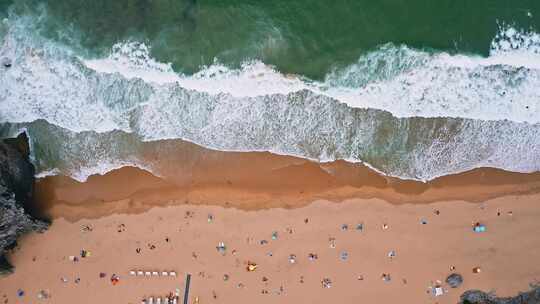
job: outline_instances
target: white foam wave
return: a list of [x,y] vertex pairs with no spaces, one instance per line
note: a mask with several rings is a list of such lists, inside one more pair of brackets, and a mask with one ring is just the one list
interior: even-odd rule
[[540,123],[540,92],[537,88],[540,84],[540,56],[526,52],[512,53],[485,58],[461,55],[437,54],[429,55],[410,50],[413,57],[420,56],[427,57],[418,65],[405,70],[391,78],[367,84],[362,87],[331,87],[326,91],[327,95],[346,103],[351,107],[384,109],[399,117],[451,117],[490,120],[509,120],[519,122]]
[[115,44],[112,48],[111,54],[107,58],[86,60],[81,58],[86,66],[100,73],[116,73],[130,79],[139,78],[145,81],[158,84],[177,83],[185,88],[213,94],[227,93],[239,97],[250,97],[275,94],[285,94],[307,88],[306,84],[301,81],[295,76],[282,75],[271,67],[259,61],[245,62],[240,69],[234,70],[216,62],[214,65],[202,69],[194,75],[188,76],[174,72],[170,63],[162,63],[157,61],[150,56],[150,48],[143,43],[128,41]]
[[[85,60],[77,57],[69,48],[39,36],[31,18],[8,20],[8,28],[0,48],[0,57],[12,57],[13,67],[0,69],[0,122],[28,122],[40,119],[74,132],[58,140],[59,159],[81,160],[81,165],[61,169],[79,179],[128,164],[125,149],[117,145],[126,139],[90,142],[88,137],[120,129],[144,141],[181,138],[211,148],[236,151],[261,150],[321,160],[348,159],[367,162],[390,175],[424,180],[485,165],[526,172],[540,169],[540,123],[540,77],[539,60],[533,44],[527,41],[523,47],[507,48],[505,42],[486,59],[476,56],[426,52],[389,44],[362,56],[355,64],[328,74],[325,80],[318,82],[296,76],[285,75],[260,62],[246,63],[241,69],[230,69],[217,63],[191,76],[174,73],[170,65],[153,60],[145,44],[130,42],[116,45],[108,58]],[[383,109],[399,117],[458,117],[476,119],[471,121],[441,120],[399,120],[381,111],[361,111],[352,108]],[[521,62],[511,58],[525,52],[532,59]],[[74,144],[70,141],[83,131],[91,131]],[[522,155],[508,151],[508,145],[515,147]],[[130,147],[132,138],[124,144]]]
[[157,61],[151,57],[148,47],[143,43],[129,41],[124,43],[118,43],[113,45],[111,53],[107,58],[99,59],[84,60],[84,64],[91,69],[104,73],[118,73],[127,78],[139,78],[145,81],[161,84],[175,82],[181,78],[174,72],[170,63],[162,63]]
[[104,175],[112,171],[120,169],[124,167],[135,167],[145,171],[149,172],[158,177],[160,177],[158,173],[152,171],[148,166],[141,164],[137,162],[121,161],[114,161],[100,160],[94,164],[67,171],[56,168],[49,169],[38,172],[35,176],[37,178],[44,178],[50,176],[65,175],[69,176],[75,180],[79,182],[86,182],[89,177],[95,175]]
[[3,21],[8,28],[0,47],[0,58],[10,58],[13,64],[11,68],[0,67],[0,121],[19,122],[28,122],[41,119],[78,131],[87,130],[93,130],[103,132],[115,129],[129,130],[123,118],[117,116],[122,114],[112,111],[108,105],[117,101],[120,96],[111,96],[112,100],[104,102],[102,96],[96,95],[96,86],[99,86],[99,80],[89,74],[81,64],[75,60],[73,52],[68,48],[35,34],[38,30],[34,19],[29,16]]
[[154,175],[159,177],[159,175],[151,170],[148,166],[135,162],[123,161],[119,160],[113,161],[104,161],[102,160],[90,166],[82,167],[75,171],[68,173],[72,178],[80,182],[85,182],[90,176],[95,175],[104,175],[112,171],[125,167],[135,167],[149,172]]
[[511,26],[503,26],[500,27],[498,32],[491,43],[490,50],[490,55],[497,55],[509,53],[516,51],[524,51],[535,54],[540,54],[540,34],[533,31],[518,30]]
[[56,168],[51,169],[39,172],[35,174],[35,178],[39,179],[40,178],[44,178],[50,176],[54,176],[59,175],[62,173],[60,169]]
[[390,45],[386,45],[359,58],[358,62],[344,69],[331,72],[324,82],[311,81],[295,75],[283,75],[270,66],[257,61],[245,63],[240,69],[230,69],[218,63],[206,68],[191,76],[174,73],[170,65],[156,62],[149,54],[149,48],[144,45],[131,42],[116,45],[108,58],[83,61],[85,65],[101,73],[118,73],[128,78],[140,78],[146,81],[162,84],[175,82],[184,88],[212,94],[229,94],[236,97],[251,97],[289,93],[302,90],[308,90],[337,99],[351,107],[387,110],[397,117],[456,117],[487,120],[508,120],[533,123],[540,123],[540,91],[536,89],[540,84],[540,34],[520,32],[510,27],[501,30],[492,43],[490,56],[484,57],[469,55],[451,55],[447,53],[431,53]]

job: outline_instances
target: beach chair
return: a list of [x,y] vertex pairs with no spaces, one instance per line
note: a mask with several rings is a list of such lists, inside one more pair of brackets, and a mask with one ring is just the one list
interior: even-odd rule
[[138,277],[139,276],[143,276],[144,274],[144,272],[140,270],[138,271],[137,272]]
[[152,276],[159,276],[159,272],[155,271],[153,271],[152,274]]
[[151,272],[150,271],[146,271],[145,274],[145,276],[151,276]]
[[152,297],[151,296],[148,300],[148,304],[154,304],[154,298]]
[[163,276],[167,276],[170,274],[166,271],[164,271],[160,274]]
[[136,271],[133,271],[133,270],[129,272],[130,275],[135,276],[136,275]]
[[170,271],[169,274],[170,276],[175,277],[177,276],[177,273],[173,271]]
[[161,298],[162,297],[157,297],[156,302],[156,304],[162,304],[161,301],[162,303]]

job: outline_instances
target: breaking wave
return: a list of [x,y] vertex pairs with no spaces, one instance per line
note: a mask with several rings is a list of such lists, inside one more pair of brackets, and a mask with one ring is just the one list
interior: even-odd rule
[[33,17],[13,17],[2,21],[0,58],[9,58],[13,63],[11,68],[0,67],[0,119],[3,135],[27,127],[35,144],[42,147],[34,151],[40,172],[59,172],[84,180],[89,174],[102,173],[115,167],[132,164],[148,168],[159,174],[159,165],[141,162],[141,145],[158,144],[164,139],[181,139],[219,150],[244,151],[268,151],[324,161],[339,159],[367,163],[386,174],[404,178],[424,180],[486,166],[521,172],[540,171],[540,36],[533,32],[518,31],[511,27],[502,27],[492,42],[490,56],[484,57],[413,49],[403,45],[387,44],[360,56],[358,61],[346,67],[329,72],[323,81],[314,81],[299,75],[286,75],[259,61],[246,62],[240,69],[232,69],[218,62],[192,75],[177,74],[170,64],[156,61],[145,43],[126,41],[114,45],[106,58],[90,58],[66,46],[39,35],[38,26]]

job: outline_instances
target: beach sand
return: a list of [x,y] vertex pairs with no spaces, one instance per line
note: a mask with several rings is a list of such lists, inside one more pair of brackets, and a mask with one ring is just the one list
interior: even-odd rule
[[[457,303],[460,294],[469,289],[494,290],[498,296],[509,296],[529,289],[529,284],[540,281],[540,220],[539,174],[520,174],[485,168],[424,183],[384,177],[361,165],[341,161],[323,164],[266,153],[233,153],[218,152],[229,158],[211,157],[189,168],[190,179],[159,178],[138,168],[123,168],[101,176],[92,176],[84,184],[62,176],[48,177],[37,181],[37,211],[53,219],[50,229],[42,234],[31,233],[23,237],[9,258],[16,268],[14,274],[0,279],[0,303],[36,303],[39,290],[46,290],[51,297],[40,302],[61,303],[140,303],[144,297],[165,295],[179,288],[182,300],[185,274],[192,274],[190,303],[244,303]],[[177,277],[141,277],[128,274],[132,270],[177,272]],[[461,274],[465,280],[459,288],[450,288],[443,280],[453,272]],[[446,293],[436,298],[428,289],[441,280]],[[476,221],[486,225],[487,232],[474,233],[473,226]],[[257,263],[258,268],[251,273],[246,270],[248,261]],[[217,251],[218,242],[224,242],[227,248],[224,255]],[[323,288],[321,282],[325,277],[331,280],[332,288]],[[110,279],[113,274],[120,275],[120,283],[113,285]],[[91,251],[90,257],[80,257],[81,250]],[[319,257],[312,261],[307,257],[311,252]],[[389,273],[391,280],[386,282],[380,277]],[[79,262],[72,262],[68,256],[78,256]],[[288,261],[291,254],[296,256],[295,264]],[[23,297],[16,296],[19,289],[26,293]],[[335,248],[330,248],[331,238],[335,239]],[[472,273],[475,267],[480,267],[481,273]],[[340,257],[345,251],[348,255],[346,261]],[[178,169],[179,177],[188,174]],[[395,250],[395,258],[387,256]],[[278,239],[271,239],[275,230]]]
[[[50,303],[139,303],[143,297],[165,295],[179,287],[182,291],[186,273],[192,274],[190,304],[198,297],[201,303],[456,303],[460,294],[469,289],[495,290],[499,296],[509,296],[528,289],[529,284],[540,279],[540,251],[539,195],[502,197],[480,204],[452,201],[419,205],[393,205],[377,199],[351,200],[338,204],[320,200],[305,207],[290,210],[280,209],[245,211],[215,206],[194,206],[186,205],[152,209],[142,214],[112,215],[97,219],[69,222],[63,219],[56,219],[45,234],[31,234],[24,237],[19,248],[10,257],[16,268],[15,274],[0,279],[1,290],[10,303],[35,303],[40,290],[47,290],[51,295]],[[455,290],[443,284],[449,292],[437,298],[426,291],[437,279],[442,281],[452,272],[463,274],[464,284]],[[142,277],[129,275],[129,270],[176,271],[179,277]],[[472,224],[478,221],[484,223],[488,229],[483,233],[473,233]],[[253,272],[246,272],[247,261],[257,262],[258,268]],[[223,241],[228,249],[222,256],[215,247]],[[112,273],[120,276],[120,283],[113,287],[110,281]],[[322,288],[322,278],[331,278],[332,288]],[[92,251],[90,257],[80,258],[80,249]],[[385,282],[380,278],[383,273],[390,273],[391,281]],[[292,264],[287,260],[290,254],[296,255],[297,262]],[[25,297],[17,298],[16,293],[19,288],[25,291]],[[82,225],[89,225],[94,229],[89,232],[81,231]],[[318,254],[318,260],[308,260],[308,253]],[[344,261],[339,258],[342,252],[348,252],[348,259]],[[79,262],[69,261],[70,255],[79,256]],[[335,248],[330,248],[329,238],[335,238]],[[355,230],[358,223],[363,223],[363,231]],[[474,267],[482,268],[479,274],[471,272]],[[272,240],[273,230],[278,232],[278,239]],[[395,258],[389,258],[388,253],[394,249]],[[342,224],[348,224],[348,230],[342,231]],[[421,217],[427,220],[427,224],[420,224]],[[224,274],[229,275],[229,281],[223,281]],[[100,271],[108,275],[99,279]],[[208,223],[209,213],[215,219]]]

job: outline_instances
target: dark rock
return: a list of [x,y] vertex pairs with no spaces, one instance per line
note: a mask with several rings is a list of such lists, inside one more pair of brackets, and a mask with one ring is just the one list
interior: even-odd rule
[[486,293],[482,291],[478,290],[471,290],[467,291],[461,295],[459,304],[540,304],[540,286],[533,286],[531,290],[527,292],[520,293],[514,297],[500,298],[491,293]]
[[0,258],[0,275],[9,274],[7,273],[12,273],[12,268],[13,268],[9,263],[4,255],[1,255]]
[[2,185],[15,194],[15,199],[24,206],[31,202],[33,191],[35,169],[29,160],[30,149],[29,148],[28,138],[25,133],[21,133],[17,138],[13,138],[3,139],[0,143],[0,185]]
[[456,288],[460,286],[463,282],[463,278],[461,275],[456,273],[451,273],[446,279],[446,283],[452,288]]
[[24,233],[32,231],[44,231],[48,225],[46,222],[39,220],[28,214],[27,209],[32,203],[35,170],[29,159],[29,146],[28,139],[25,133],[21,133],[17,138],[5,139],[0,141],[0,274],[10,273],[12,268],[4,255],[5,251],[10,249],[16,246],[17,237]]

